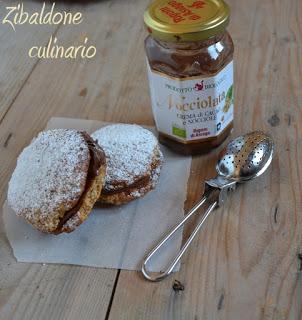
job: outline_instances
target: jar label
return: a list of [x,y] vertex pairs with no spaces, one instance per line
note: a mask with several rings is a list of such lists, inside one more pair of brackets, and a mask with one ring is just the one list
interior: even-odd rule
[[160,72],[152,70],[148,63],[148,73],[153,113],[158,131],[184,143],[196,140],[202,140],[218,136],[233,120],[233,62],[231,62],[214,76],[208,77],[204,77],[174,78]]

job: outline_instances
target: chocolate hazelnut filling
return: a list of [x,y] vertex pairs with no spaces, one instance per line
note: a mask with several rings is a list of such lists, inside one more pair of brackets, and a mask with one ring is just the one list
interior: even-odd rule
[[102,191],[102,194],[105,195],[109,195],[121,193],[126,193],[130,194],[133,190],[134,189],[140,189],[147,186],[150,182],[152,180],[153,172],[159,165],[160,167],[160,160],[156,159],[156,160],[152,162],[151,167],[151,174],[147,176],[144,176],[140,178],[136,181],[130,185],[128,186],[116,189],[107,189],[104,187]]
[[151,178],[151,176],[146,176],[142,178],[141,178],[130,185],[126,187],[124,187],[117,189],[104,189],[102,190],[102,194],[106,195],[110,195],[124,192],[128,192],[130,193],[133,188],[138,189],[139,189],[145,186],[150,182]]
[[61,218],[57,228],[54,233],[59,233],[64,224],[77,213],[82,205],[87,193],[91,186],[95,178],[99,174],[99,170],[101,166],[106,164],[106,159],[105,154],[103,151],[95,142],[86,132],[80,132],[88,145],[89,150],[90,154],[90,161],[87,175],[85,188],[78,202],[71,210],[67,211],[63,217]]

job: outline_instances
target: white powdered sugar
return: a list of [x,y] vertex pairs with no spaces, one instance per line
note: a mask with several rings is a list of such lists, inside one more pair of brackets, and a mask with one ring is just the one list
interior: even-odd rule
[[150,175],[151,171],[151,164],[154,159],[156,150],[158,150],[158,142],[152,132],[137,125],[125,124],[116,124],[106,126],[94,132],[92,136],[103,149],[106,155],[107,163],[106,183],[105,188],[108,190],[122,188],[130,185],[143,176]]
[[[149,183],[145,186],[144,186],[139,189],[135,190],[130,193],[130,196],[134,198],[139,198],[141,197],[151,190],[155,188],[155,187],[158,182],[160,175],[161,168],[161,164],[153,170],[151,175]],[[158,160],[162,161],[162,155],[160,155],[160,159]]]
[[47,220],[56,215],[56,210],[65,211],[70,210],[77,202],[85,187],[90,158],[88,147],[81,133],[75,130],[61,129],[56,129],[42,132],[34,139],[30,145],[23,150],[18,159],[16,168],[9,183],[8,194],[8,200],[11,207],[15,210],[18,215],[22,215],[29,220],[33,221],[37,220],[41,221],[45,218]]

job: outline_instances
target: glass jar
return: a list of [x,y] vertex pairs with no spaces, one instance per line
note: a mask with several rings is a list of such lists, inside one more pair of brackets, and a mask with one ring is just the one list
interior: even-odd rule
[[232,39],[226,30],[229,20],[229,7],[221,0],[171,0],[156,0],[145,12],[144,19],[149,34],[145,42],[152,107],[160,142],[183,154],[193,154],[207,152],[221,144],[231,132],[233,124],[233,53],[234,49]]

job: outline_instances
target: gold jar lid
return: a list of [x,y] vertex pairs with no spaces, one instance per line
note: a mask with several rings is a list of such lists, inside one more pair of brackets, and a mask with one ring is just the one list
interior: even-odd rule
[[182,42],[204,40],[223,32],[228,24],[229,20],[229,6],[222,0],[155,0],[147,9],[144,14],[144,21],[147,27],[148,32],[155,38],[163,41]]

